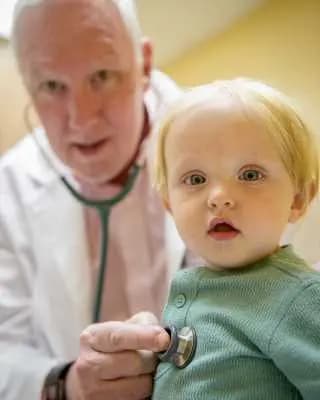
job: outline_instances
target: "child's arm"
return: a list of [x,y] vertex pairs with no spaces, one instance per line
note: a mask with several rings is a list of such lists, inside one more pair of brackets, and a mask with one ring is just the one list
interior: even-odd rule
[[302,289],[295,297],[275,330],[270,343],[270,355],[277,367],[285,374],[288,379],[301,393],[304,400],[316,400],[320,399],[320,282],[313,282],[305,285]]

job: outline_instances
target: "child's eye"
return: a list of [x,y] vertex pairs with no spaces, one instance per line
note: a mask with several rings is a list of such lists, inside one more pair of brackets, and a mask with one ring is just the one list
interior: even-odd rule
[[197,174],[192,174],[183,179],[183,183],[187,184],[185,185],[190,185],[194,186],[196,185],[200,185],[206,182],[206,178],[204,176]]
[[239,177],[239,180],[242,180],[251,182],[261,180],[265,178],[265,176],[261,171],[253,169],[249,169],[242,172]]

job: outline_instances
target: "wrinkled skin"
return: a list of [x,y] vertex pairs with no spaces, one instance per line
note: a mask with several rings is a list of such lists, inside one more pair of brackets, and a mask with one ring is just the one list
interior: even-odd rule
[[126,322],[109,322],[91,325],[81,334],[81,346],[80,355],[69,371],[67,378],[67,397],[73,400],[104,400],[109,399],[118,400],[140,400],[148,398],[152,394],[153,375],[157,362],[154,352],[164,351],[168,346],[169,337],[162,327],[155,325],[156,319],[151,313],[140,313]]

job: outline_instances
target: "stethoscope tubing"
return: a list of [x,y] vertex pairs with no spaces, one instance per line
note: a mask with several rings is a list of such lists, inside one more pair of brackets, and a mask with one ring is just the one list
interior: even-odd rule
[[62,183],[71,194],[75,198],[84,205],[96,209],[99,215],[101,235],[100,246],[100,256],[97,281],[96,286],[94,303],[92,315],[92,322],[95,323],[100,320],[103,294],[104,290],[107,265],[108,248],[109,240],[108,236],[110,215],[112,207],[122,201],[129,193],[132,189],[134,184],[143,165],[134,164],[129,174],[127,181],[122,189],[115,196],[103,200],[89,199],[80,194],[68,181],[65,177],[61,175],[34,134],[32,136],[44,159],[52,170],[56,173]]
[[128,195],[132,189],[141,168],[141,167],[135,164],[132,168],[126,183],[120,192],[110,198],[102,200],[94,200],[88,199],[80,194],[67,180],[65,177],[59,176],[63,184],[72,195],[81,203],[88,207],[95,208],[99,216],[101,233],[100,246],[100,256],[97,281],[95,294],[96,293],[93,310],[92,322],[94,323],[100,320],[106,272],[107,268],[107,262],[109,238],[109,224],[111,209]]
[[[137,163],[133,165],[129,174],[127,181],[122,189],[115,196],[103,200],[89,199],[80,194],[58,170],[50,158],[35,135],[32,136],[44,159],[52,170],[56,173],[62,183],[71,194],[76,199],[85,206],[95,208],[99,215],[101,235],[100,236],[100,256],[98,274],[96,283],[95,298],[93,306],[92,318],[92,322],[95,323],[100,321],[102,306],[102,302],[106,278],[109,237],[109,224],[112,207],[122,201],[131,191],[142,167],[143,163]],[[158,358],[162,361],[168,361],[174,364],[178,368],[184,368],[190,363],[194,356],[197,345],[197,336],[195,330],[191,327],[184,327],[178,331],[175,326],[165,327],[171,338],[169,348],[164,352],[158,353]]]
[[140,144],[140,150],[136,162],[131,169],[126,183],[122,189],[114,196],[105,200],[88,199],[80,194],[59,171],[43,147],[36,135],[37,134],[32,134],[33,128],[29,120],[29,113],[30,105],[27,105],[24,111],[24,119],[27,129],[40,152],[43,158],[51,169],[53,170],[60,179],[62,183],[68,190],[79,202],[88,207],[92,207],[96,209],[99,216],[101,228],[100,255],[98,275],[96,286],[96,294],[93,308],[92,319],[94,323],[99,321],[101,312],[107,265],[108,247],[109,240],[108,239],[110,214],[112,208],[127,196],[132,189],[139,173],[143,166],[146,158],[144,150],[145,146],[145,141]]

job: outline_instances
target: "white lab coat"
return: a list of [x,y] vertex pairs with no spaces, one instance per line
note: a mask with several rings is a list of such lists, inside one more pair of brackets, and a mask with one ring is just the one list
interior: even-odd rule
[[[57,176],[50,168],[29,135],[0,160],[0,400],[32,400],[39,399],[44,379],[50,368],[58,362],[72,360],[77,357],[79,348],[79,334],[91,321],[92,295],[90,286],[88,249],[82,207],[62,185]],[[180,93],[176,86],[163,75],[156,71],[153,76],[151,89],[145,98],[152,123],[167,101],[170,101]],[[169,216],[166,220],[166,251],[170,267],[174,270],[181,265],[184,252],[184,247]],[[42,132],[38,130],[37,134],[44,146],[49,147]],[[54,160],[58,167],[60,163]]]

